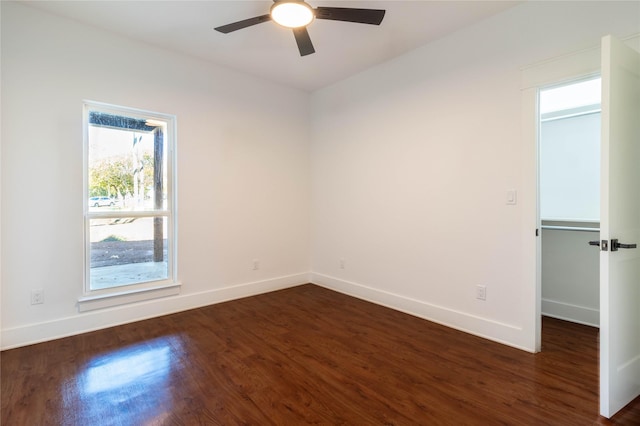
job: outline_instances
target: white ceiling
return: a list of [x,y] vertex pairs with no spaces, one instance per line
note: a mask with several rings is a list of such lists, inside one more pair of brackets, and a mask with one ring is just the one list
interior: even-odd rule
[[27,4],[169,50],[181,52],[224,66],[307,91],[313,91],[355,74],[450,33],[496,14],[519,3],[515,1],[402,1],[398,0],[370,1],[308,0],[311,7],[324,6],[386,9],[386,15],[380,26],[321,20],[317,20],[307,27],[317,53],[303,57],[299,56],[293,33],[271,22],[260,24],[224,35],[212,29],[217,26],[268,13],[272,1],[148,1],[28,1]]

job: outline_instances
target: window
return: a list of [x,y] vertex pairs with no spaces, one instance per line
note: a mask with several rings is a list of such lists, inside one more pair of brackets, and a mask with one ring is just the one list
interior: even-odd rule
[[540,215],[543,220],[562,221],[599,222],[600,178],[600,77],[546,89],[540,92]]
[[[175,194],[174,171],[175,117],[168,115],[94,103],[85,103],[84,119],[85,139],[85,201],[84,205],[85,235],[85,296],[80,301],[80,311],[132,301],[131,294],[137,294],[132,300],[141,300],[158,296],[157,290],[162,290],[165,296],[168,288],[174,288],[171,294],[177,293],[175,259]],[[109,297],[122,300],[105,301]]]

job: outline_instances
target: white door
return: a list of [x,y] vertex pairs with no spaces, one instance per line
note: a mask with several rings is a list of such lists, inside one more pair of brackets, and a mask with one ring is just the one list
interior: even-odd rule
[[[640,249],[632,246],[640,242],[640,54],[611,36],[605,36],[602,41],[602,124],[601,195],[600,302],[600,414],[609,418],[640,394]],[[615,240],[624,245],[616,248]]]

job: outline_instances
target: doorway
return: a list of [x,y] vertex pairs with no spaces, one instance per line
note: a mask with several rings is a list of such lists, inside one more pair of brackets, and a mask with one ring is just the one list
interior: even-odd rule
[[610,35],[602,38],[600,48],[595,48],[531,66],[523,70],[523,110],[525,114],[525,131],[529,156],[523,162],[528,178],[525,183],[532,196],[522,198],[527,209],[524,219],[527,226],[535,223],[535,234],[525,226],[523,230],[527,277],[534,277],[530,282],[531,294],[535,300],[529,325],[532,331],[530,335],[537,351],[541,351],[541,301],[542,297],[540,218],[539,139],[540,121],[538,112],[540,88],[550,88],[550,83],[570,80],[573,76],[602,74],[600,202],[599,295],[599,338],[600,414],[609,418],[629,402],[640,395],[640,342],[637,331],[640,326],[640,312],[637,308],[640,298],[637,283],[638,272],[640,268],[640,251],[636,248],[640,240],[640,198],[637,190],[640,179],[640,151],[638,143],[640,139],[640,102],[640,52],[630,46],[640,46],[638,35],[621,41]]
[[541,224],[541,315],[597,327],[599,323],[599,252],[597,248],[589,245],[590,241],[599,242],[600,200],[600,172],[601,80],[598,75],[542,88],[539,92],[539,160],[538,164],[539,212]]

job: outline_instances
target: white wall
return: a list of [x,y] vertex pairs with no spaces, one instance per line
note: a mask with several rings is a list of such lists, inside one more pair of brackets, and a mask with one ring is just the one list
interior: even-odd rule
[[[544,315],[598,327],[599,323],[600,296],[599,277],[599,248],[588,245],[588,241],[599,240],[599,232],[572,230],[547,229],[543,228],[541,233],[542,243],[542,252],[541,256],[542,264],[542,299],[541,308]],[[597,223],[583,223],[549,222],[551,226],[598,227]]]
[[542,219],[541,244],[541,287],[542,297],[541,310],[543,315],[594,326],[599,326],[599,248],[588,245],[588,241],[599,240],[598,229],[586,231],[581,229],[599,227],[600,194],[600,130],[601,116],[599,112],[580,115],[566,116],[577,112],[575,108],[570,110],[556,111],[546,115],[560,118],[543,120],[540,125],[539,191],[540,199],[540,215]]
[[[534,229],[535,187],[531,155],[535,148],[525,145],[521,87],[521,68],[539,61],[599,45],[600,37],[608,33],[624,37],[640,30],[640,7],[638,3],[590,2],[529,2],[318,92],[312,95],[313,136],[312,159],[312,266],[314,282],[502,342],[535,351],[535,273],[531,251]],[[518,205],[506,205],[506,192],[518,189]],[[476,285],[487,285],[487,301],[476,300]]]
[[[0,226],[0,327],[1,329],[2,307],[2,292],[1,290],[3,286],[2,283],[2,258],[1,253],[2,231],[2,226]],[[2,148],[2,101],[1,103],[2,95],[2,85],[0,84],[0,166],[2,163]],[[0,168],[0,225],[2,222],[2,174]],[[1,23],[2,21],[2,7],[0,7],[0,51],[1,53],[2,39]],[[2,56],[0,53],[0,83],[2,77]],[[1,347],[1,337],[0,339],[0,349]]]
[[[309,278],[309,95],[187,57],[138,43],[18,4],[2,2],[2,228],[2,348],[51,338],[307,282]],[[85,99],[173,114],[178,116],[178,159],[179,237],[178,276],[183,285],[180,296],[79,315],[75,302],[82,293],[83,262],[82,147],[82,104]],[[45,304],[30,306],[30,289],[44,288]],[[259,259],[261,268],[253,272],[252,259]]]
[[542,121],[540,125],[540,214],[542,219],[571,221],[572,220],[584,220],[599,221],[600,203],[600,152],[601,114],[598,112],[553,120]]

